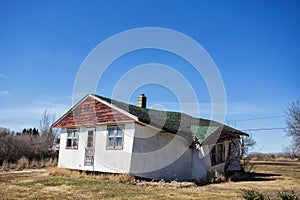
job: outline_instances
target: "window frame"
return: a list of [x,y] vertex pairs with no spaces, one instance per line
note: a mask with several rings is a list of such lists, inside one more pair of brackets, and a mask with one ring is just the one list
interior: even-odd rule
[[[108,126],[107,127],[107,132],[106,145],[106,149],[109,150],[123,150],[124,144],[124,138],[125,126],[121,125],[110,125]],[[122,138],[122,144],[121,146],[117,146],[117,138]],[[110,136],[109,133],[109,129],[112,129],[113,127],[113,136]],[[109,139],[112,139],[113,137],[113,145],[109,145]],[[118,135],[118,130],[119,128],[122,132],[121,136]]]
[[214,166],[225,162],[225,143],[218,143],[216,144],[211,146],[210,155],[211,162],[211,166]]
[[[87,141],[86,148],[93,148],[94,146],[94,141],[95,143],[94,138],[95,130],[94,129],[92,130],[88,130],[87,133]],[[90,135],[90,132],[92,132],[92,135]],[[90,147],[90,141],[92,145]],[[93,138],[92,139],[92,140],[89,139]]]
[[[79,129],[75,128],[71,128],[73,129],[67,129],[66,142],[66,149],[78,150],[79,138]],[[69,131],[72,131],[72,135],[70,138],[69,135]],[[77,140],[76,146],[74,145],[73,144],[74,140]],[[71,141],[70,146],[68,146],[68,142],[69,140]],[[77,132],[77,136],[76,138],[75,132]]]

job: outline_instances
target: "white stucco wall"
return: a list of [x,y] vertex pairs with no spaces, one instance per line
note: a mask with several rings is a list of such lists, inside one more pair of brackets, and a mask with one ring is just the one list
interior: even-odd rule
[[140,177],[159,180],[161,179],[168,180],[177,180],[179,181],[190,180],[191,172],[192,150],[188,148],[190,146],[185,139],[177,135],[159,131],[158,129],[154,129],[149,127],[136,124],[135,135],[133,147],[133,153],[131,163],[130,173]]
[[204,146],[202,146],[199,150],[195,149],[193,149],[193,156],[192,165],[191,176],[191,180],[195,180],[201,182],[201,181],[205,181],[207,176],[207,172],[211,165],[210,154],[210,150],[208,145]]
[[87,142],[87,131],[92,127],[80,127],[79,130],[78,149],[66,149],[67,129],[63,128],[61,132],[61,136],[59,156],[58,167],[82,170],[93,171],[109,172],[116,173],[129,173],[130,166],[131,160],[131,156],[135,126],[134,123],[126,123],[125,126],[124,132],[123,149],[119,150],[106,150],[107,130],[107,125],[101,125],[94,127],[96,131],[94,139],[95,145],[94,166],[85,166],[84,163],[85,150]]
[[[224,173],[225,172],[225,168],[226,162],[229,158],[228,159],[229,153],[228,155],[229,149],[229,141],[224,141],[223,143],[225,146],[225,162],[212,166],[211,166],[210,145],[206,145],[201,147],[200,150],[193,149],[193,153],[192,170],[191,177],[192,181],[194,179],[201,182],[202,181],[206,180],[208,173],[212,173],[213,175],[215,171],[216,171],[220,173]],[[239,165],[239,159],[238,162],[237,166],[234,168],[237,169]],[[237,139],[236,143],[238,144],[239,140]],[[238,154],[240,152],[234,152]]]
[[95,171],[109,172],[116,173],[129,173],[130,170],[131,156],[135,126],[134,123],[126,123],[125,125],[125,129],[123,145],[123,149],[121,150],[108,150],[106,149],[107,131],[107,126],[105,125],[97,127],[96,147],[95,150]]
[[59,158],[58,163],[58,167],[74,169],[80,169],[83,165],[84,159],[83,161],[84,155],[83,157],[85,148],[84,143],[84,137],[82,133],[85,131],[85,128],[83,127],[79,128],[77,129],[79,129],[78,148],[76,149],[67,149],[66,147],[67,133],[67,129],[65,128],[64,127],[61,131],[60,143]]

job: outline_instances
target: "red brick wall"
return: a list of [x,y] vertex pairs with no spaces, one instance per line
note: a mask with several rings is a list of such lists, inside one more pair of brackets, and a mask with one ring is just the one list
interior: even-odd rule
[[54,127],[58,128],[61,127],[65,127],[79,125],[86,125],[96,123],[111,122],[126,121],[130,120],[134,121],[133,119],[118,111],[113,109],[110,107],[98,101],[91,97],[89,97],[86,99],[77,106],[74,110],[69,113],[54,126]]

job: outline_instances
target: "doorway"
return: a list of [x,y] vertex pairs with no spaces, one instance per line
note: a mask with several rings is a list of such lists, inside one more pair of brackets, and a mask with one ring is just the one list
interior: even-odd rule
[[85,154],[84,165],[87,166],[94,166],[94,159],[95,143],[95,128],[88,128],[87,131],[87,140],[85,150]]

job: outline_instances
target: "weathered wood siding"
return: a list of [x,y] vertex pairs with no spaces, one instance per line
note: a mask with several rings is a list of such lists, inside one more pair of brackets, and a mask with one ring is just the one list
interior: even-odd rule
[[55,128],[64,127],[70,127],[80,125],[80,126],[84,125],[88,125],[98,123],[114,122],[129,121],[135,121],[126,115],[95,99],[91,97],[87,97],[86,99],[69,112],[56,124],[55,123]]

